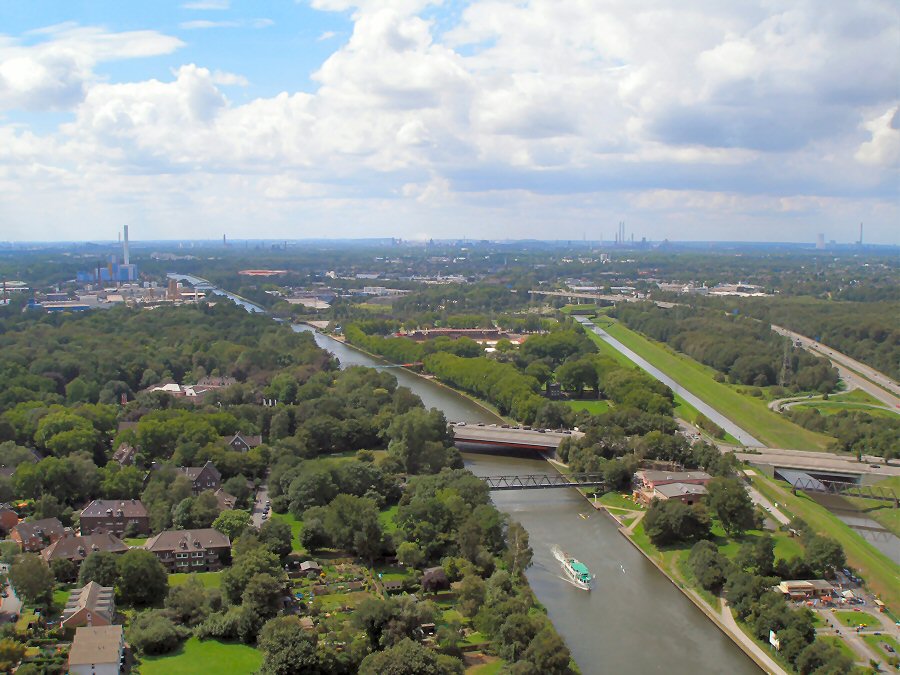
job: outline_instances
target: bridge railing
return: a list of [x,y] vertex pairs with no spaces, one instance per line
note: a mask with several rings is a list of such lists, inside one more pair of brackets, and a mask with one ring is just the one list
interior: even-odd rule
[[480,476],[479,478],[487,484],[490,490],[507,490],[540,489],[575,487],[605,486],[603,475],[598,473],[579,473],[570,475],[556,474],[501,475],[495,476]]

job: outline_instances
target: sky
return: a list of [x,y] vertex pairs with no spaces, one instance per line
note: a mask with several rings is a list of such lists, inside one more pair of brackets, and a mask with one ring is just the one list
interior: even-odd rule
[[900,244],[900,5],[894,0],[815,1],[623,0],[194,0],[141,2],[57,0],[4,0],[0,5],[0,241],[112,240],[126,223],[133,239],[364,237],[516,239],[613,239],[619,221],[638,239],[814,242],[818,234],[842,243],[857,241],[861,221],[866,243]]

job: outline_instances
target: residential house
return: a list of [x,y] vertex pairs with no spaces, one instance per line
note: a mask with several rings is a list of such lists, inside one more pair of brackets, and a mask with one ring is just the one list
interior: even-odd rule
[[218,507],[219,511],[231,510],[235,509],[237,498],[229,493],[228,493],[221,488],[216,490],[214,494],[217,500]]
[[140,500],[132,499],[128,500],[94,500],[81,512],[80,523],[81,535],[89,534],[99,529],[112,533],[119,537],[124,537],[127,531],[130,536],[146,535],[150,533],[150,518],[147,510]]
[[69,654],[68,663],[69,673],[73,675],[118,675],[121,671],[125,644],[123,627],[119,625],[109,625],[105,626],[85,626],[77,628]]
[[7,535],[18,525],[19,521],[18,513],[11,508],[8,504],[0,505],[0,534]]
[[83,587],[72,590],[62,614],[61,625],[65,628],[73,628],[81,626],[106,626],[112,624],[115,616],[115,589],[111,587],[104,587],[92,581]]
[[202,467],[179,467],[179,471],[186,475],[191,481],[193,494],[197,495],[204,491],[209,490],[214,492],[221,487],[221,475],[214,465],[211,461],[207,461]]
[[123,541],[110,532],[96,531],[90,535],[79,536],[67,531],[64,535],[42,550],[41,555],[47,563],[60,559],[68,559],[78,565],[93,552],[100,552],[123,553],[130,549]]
[[64,535],[65,529],[60,521],[56,517],[32,521],[23,521],[11,529],[10,538],[18,543],[22,550],[28,552],[40,551],[57,540]]
[[257,447],[262,444],[262,440],[261,436],[255,435],[244,435],[239,432],[226,442],[233,449],[242,452],[247,452],[251,449]]
[[231,543],[228,537],[215,529],[208,528],[193,530],[177,530],[165,531],[151,538],[145,543],[144,548],[153,552],[169,572],[215,571],[221,568],[223,560],[230,555]]
[[126,443],[122,443],[112,456],[112,460],[116,462],[121,466],[129,466],[134,465],[137,452],[137,448]]
[[301,563],[299,567],[300,573],[310,578],[318,577],[321,574],[322,570],[320,566],[316,561],[308,560]]

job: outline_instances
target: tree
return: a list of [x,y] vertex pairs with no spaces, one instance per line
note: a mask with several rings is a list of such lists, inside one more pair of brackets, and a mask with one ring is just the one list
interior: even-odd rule
[[171,587],[165,601],[166,610],[173,619],[182,625],[195,626],[205,620],[211,610],[209,594],[198,577],[192,575],[185,583]]
[[397,559],[401,564],[411,568],[416,568],[422,565],[424,561],[424,554],[421,549],[413,542],[402,542],[397,548],[396,555]]
[[191,634],[188,629],[177,626],[161,610],[148,610],[137,615],[133,620],[128,630],[128,642],[142,653],[149,655],[154,655],[168,653],[175,649],[181,641]]
[[526,650],[524,658],[535,666],[537,672],[543,675],[566,675],[569,671],[570,653],[563,640],[551,625],[546,625],[533,639]]
[[280,520],[270,519],[264,522],[257,535],[260,543],[273,553],[283,559],[293,550],[292,537],[292,531],[289,524]]
[[372,653],[363,660],[358,671],[359,675],[461,675],[463,671],[462,664],[456,659],[451,658],[447,660],[441,659],[431,651],[408,638],[404,638],[394,646],[384,651]]
[[217,530],[228,536],[230,540],[236,539],[251,523],[251,517],[248,511],[237,510],[226,510],[221,512],[212,523],[212,527]]
[[756,518],[753,504],[744,486],[739,479],[718,477],[713,479],[706,485],[707,497],[706,501],[709,507],[716,515],[729,535],[738,536],[754,526]]
[[383,532],[375,502],[370,499],[340,493],[328,506],[325,512],[324,521],[325,528],[335,547],[353,551],[360,556],[371,560],[381,552]]
[[301,519],[306,509],[315,506],[323,506],[327,504],[337,495],[338,490],[329,471],[320,470],[303,474],[292,481],[287,491],[287,496],[290,501],[290,513]]
[[728,560],[718,550],[715,544],[706,540],[701,540],[692,547],[689,556],[689,563],[694,576],[704,589],[716,593],[720,591],[727,578],[728,566]]
[[643,519],[645,531],[655,545],[662,546],[682,541],[693,541],[708,537],[710,530],[710,524],[708,516],[701,507],[690,507],[677,500],[654,500]]
[[845,554],[840,543],[829,537],[818,535],[814,535],[805,542],[805,563],[818,575],[829,573],[844,566],[846,561]]
[[136,605],[149,605],[162,601],[166,596],[168,589],[168,579],[165,569],[152,552],[144,549],[131,549],[118,557],[118,567],[120,579],[118,589],[124,601]]
[[119,555],[105,551],[94,551],[89,554],[81,564],[79,575],[79,584],[84,585],[92,581],[102,586],[114,587],[118,584],[119,576]]
[[463,577],[458,590],[459,609],[463,616],[470,618],[475,616],[484,602],[486,593],[484,580],[480,577],[474,574],[469,574]]
[[270,620],[261,629],[258,639],[258,648],[265,653],[264,660],[260,671],[262,675],[318,675],[328,672],[320,667],[317,651],[317,635],[303,628],[298,617],[292,616],[282,616]]
[[231,603],[237,605],[241,603],[241,597],[244,590],[255,575],[265,573],[277,579],[283,578],[284,574],[279,559],[269,551],[258,545],[242,553],[234,552],[235,558],[233,564],[222,573],[222,591]]
[[803,649],[799,654],[796,661],[797,670],[803,675],[814,673],[818,675],[838,675],[851,672],[853,664],[853,660],[834,645],[816,640]]
[[51,570],[56,580],[61,583],[65,583],[71,581],[76,577],[77,569],[74,562],[65,558],[59,558],[54,560],[50,564]]
[[[26,650],[25,645],[7,637],[0,640],[0,671],[5,672],[12,672],[14,667],[19,663],[25,654]],[[20,668],[17,672],[23,672]]]
[[515,662],[524,655],[526,650],[538,631],[535,621],[526,614],[515,612],[507,617],[496,633],[498,654],[508,662]]
[[242,606],[254,612],[262,618],[270,618],[275,615],[280,607],[285,585],[283,578],[278,578],[266,573],[260,573],[253,576],[242,593]]
[[52,591],[55,584],[55,579],[49,567],[40,555],[32,553],[25,553],[12,564],[9,573],[9,578],[18,595],[25,601],[33,604],[45,606],[50,603]]
[[505,559],[512,575],[518,577],[524,574],[524,572],[530,565],[532,560],[533,552],[529,544],[529,537],[527,532],[523,526],[516,521],[511,521],[508,527],[506,535],[507,541],[507,547]]
[[237,499],[237,503],[241,505],[245,504],[252,493],[245,476],[240,474],[230,478],[223,482],[222,489],[226,492],[232,495]]

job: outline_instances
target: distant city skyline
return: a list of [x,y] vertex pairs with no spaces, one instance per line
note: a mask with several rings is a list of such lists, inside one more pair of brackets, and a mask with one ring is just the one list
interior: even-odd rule
[[45,3],[11,0],[0,11],[0,241],[110,241],[128,223],[133,240],[268,239],[340,238],[614,240],[619,221],[636,240],[809,242],[855,243],[862,221],[867,244],[900,244],[900,16],[894,2],[789,4],[650,1],[639,6],[624,0],[300,0],[290,3],[213,0],[150,3],[90,2]]

